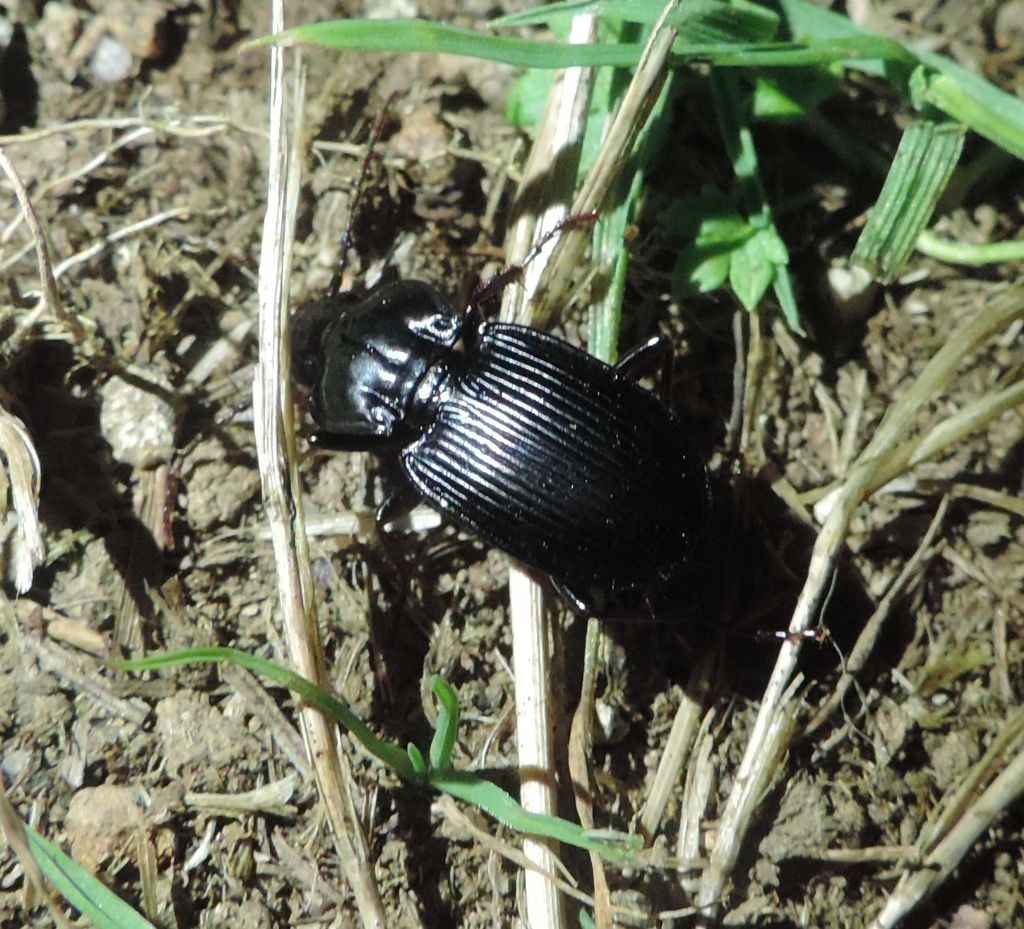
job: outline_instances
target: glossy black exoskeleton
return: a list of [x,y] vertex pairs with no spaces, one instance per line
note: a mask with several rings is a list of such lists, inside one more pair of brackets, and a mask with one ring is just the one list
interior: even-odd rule
[[346,293],[326,298],[298,327],[293,342],[297,378],[310,389],[318,443],[332,449],[396,451],[412,485],[427,502],[458,525],[549,576],[578,610],[589,613],[604,593],[642,587],[684,559],[703,521],[709,498],[706,468],[677,417],[628,373],[640,353],[628,355],[614,367],[551,335],[521,325],[477,321],[475,310],[457,311],[432,287],[414,280],[382,287],[361,301]]

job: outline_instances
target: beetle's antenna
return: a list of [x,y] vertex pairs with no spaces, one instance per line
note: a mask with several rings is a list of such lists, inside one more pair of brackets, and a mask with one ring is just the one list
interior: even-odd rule
[[512,283],[522,279],[525,269],[540,253],[549,242],[564,231],[584,228],[598,221],[598,213],[590,212],[566,217],[546,233],[532,248],[520,264],[511,266],[495,274],[483,284],[477,286],[471,295],[467,312],[479,311],[480,305],[501,295],[505,288]]
[[369,140],[351,203],[348,212],[348,220],[341,237],[339,257],[335,271],[328,285],[326,296],[330,298],[336,296],[341,290],[344,271],[347,263],[347,256],[352,244],[352,231],[354,219],[358,214],[366,187],[370,165],[374,152],[382,137],[388,114],[398,95],[397,91],[391,94],[385,102],[378,116]]

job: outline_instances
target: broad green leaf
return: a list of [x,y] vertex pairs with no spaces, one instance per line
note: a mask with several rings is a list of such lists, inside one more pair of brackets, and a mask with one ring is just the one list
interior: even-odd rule
[[767,230],[760,230],[741,248],[732,253],[730,267],[730,285],[744,307],[750,312],[756,307],[772,283],[780,266],[772,257],[776,249],[774,244],[771,240],[776,238]]

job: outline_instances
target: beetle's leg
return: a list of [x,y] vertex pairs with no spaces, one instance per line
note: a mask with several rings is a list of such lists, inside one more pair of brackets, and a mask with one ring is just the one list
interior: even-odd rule
[[421,502],[422,498],[411,484],[402,481],[385,499],[377,509],[375,518],[379,529],[384,532],[387,525],[408,514]]
[[669,339],[663,335],[658,335],[631,349],[619,359],[615,366],[616,370],[630,378],[637,379],[647,375],[657,375],[658,385],[658,394],[665,404],[670,399],[674,362],[673,347]]
[[556,591],[568,604],[575,614],[583,618],[589,618],[597,613],[599,607],[591,601],[595,591],[588,590],[582,591],[570,587],[563,582],[554,578],[550,578],[552,584]]

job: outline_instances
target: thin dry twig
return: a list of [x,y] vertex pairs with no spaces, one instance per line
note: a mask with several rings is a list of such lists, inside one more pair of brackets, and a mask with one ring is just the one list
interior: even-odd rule
[[253,674],[241,667],[228,664],[223,667],[221,673],[224,680],[243,697],[246,707],[265,727],[277,747],[305,780],[309,779],[312,773],[301,735],[286,716],[277,702],[267,691]]
[[815,732],[832,714],[842,701],[857,675],[868,659],[886,621],[896,603],[919,575],[922,564],[930,557],[935,540],[944,522],[950,501],[947,496],[941,502],[920,544],[888,589],[862,630],[845,664],[843,672],[831,696],[821,707],[804,731],[805,738]]
[[105,237],[97,241],[82,251],[70,256],[55,266],[53,273],[55,279],[59,279],[75,267],[88,261],[115,243],[147,231],[156,226],[172,220],[189,218],[192,211],[187,207],[176,207],[154,215],[116,230]]
[[44,611],[29,601],[21,600],[13,607],[22,633],[19,640],[25,649],[33,654],[41,670],[53,675],[78,695],[92,701],[109,715],[119,717],[136,727],[143,727],[150,714],[150,706],[140,698],[124,698],[118,693],[113,682],[97,674],[95,661],[83,659],[79,653],[73,652],[42,636],[40,625]]
[[[470,816],[466,814],[452,797],[442,794],[434,801],[433,808],[445,818],[453,829],[467,835],[480,845],[521,868],[527,873],[538,871],[539,865],[529,856],[476,825]],[[575,899],[589,909],[594,906],[594,899],[561,877],[557,871],[543,872],[544,880],[554,884],[558,892]]]
[[77,317],[64,311],[57,288],[46,236],[27,191],[16,169],[4,151],[0,148],[0,166],[12,184],[36,251],[38,270],[42,293],[38,306],[8,339],[7,352],[13,355],[36,318],[49,310],[66,324],[80,343],[85,342],[85,334]]
[[227,128],[233,128],[239,131],[262,137],[266,136],[266,129],[242,127],[222,117],[205,115],[196,115],[180,121],[147,119],[143,117],[86,118],[25,131],[17,134],[0,136],[0,146],[14,147],[25,144],[33,145],[49,137],[97,131],[112,131],[144,128],[186,138],[201,138],[216,134]]

